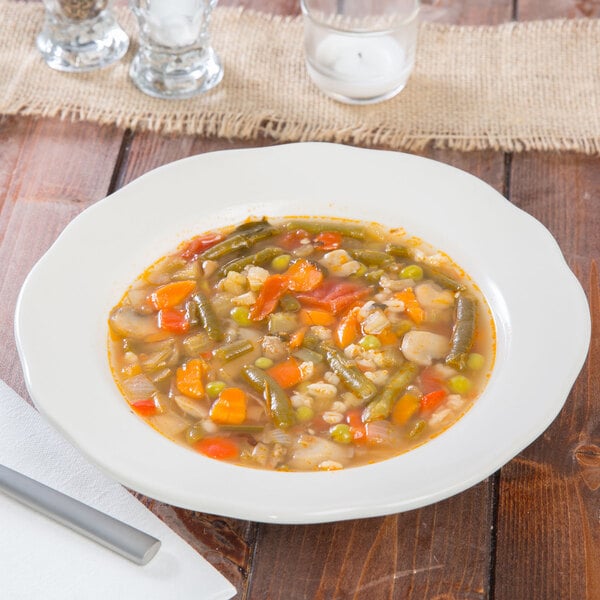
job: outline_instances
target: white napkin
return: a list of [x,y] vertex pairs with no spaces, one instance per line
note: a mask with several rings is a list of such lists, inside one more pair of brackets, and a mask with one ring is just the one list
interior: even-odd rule
[[178,597],[199,600],[225,600],[237,594],[235,588],[201,556],[124,488],[104,475],[43,420],[42,416],[0,380],[0,462],[5,465],[115,517],[161,540],[162,545],[157,555],[145,566],[139,566],[25,506],[0,492],[0,597],[14,600],[81,600],[101,600],[123,598],[130,600],[160,600]]

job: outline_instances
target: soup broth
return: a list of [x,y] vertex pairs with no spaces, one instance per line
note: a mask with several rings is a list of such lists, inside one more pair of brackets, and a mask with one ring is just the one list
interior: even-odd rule
[[494,361],[495,333],[491,312],[477,286],[448,256],[400,230],[389,230],[376,224],[317,218],[249,221],[231,229],[208,232],[192,239],[148,268],[131,286],[109,316],[109,357],[114,377],[131,409],[161,434],[211,458],[255,468],[298,471],[334,470],[372,463],[406,452],[444,431],[466,412],[485,387]]

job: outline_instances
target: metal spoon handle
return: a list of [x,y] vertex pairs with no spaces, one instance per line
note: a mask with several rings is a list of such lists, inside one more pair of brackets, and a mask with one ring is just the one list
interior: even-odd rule
[[143,565],[150,561],[160,549],[161,541],[139,530],[66,495],[5,466],[0,465],[0,490],[19,501],[64,525],[114,551],[139,565]]

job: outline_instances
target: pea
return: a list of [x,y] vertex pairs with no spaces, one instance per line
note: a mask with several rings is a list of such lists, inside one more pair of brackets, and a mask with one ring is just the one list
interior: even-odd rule
[[207,394],[210,398],[215,398],[226,388],[226,383],[222,381],[212,381],[206,384],[205,390]]
[[202,439],[205,435],[205,431],[200,423],[196,423],[188,428],[185,435],[187,443],[193,444],[197,442]]
[[366,335],[359,341],[359,345],[363,348],[367,350],[377,349],[381,347],[381,342],[376,336],[372,335]]
[[418,265],[409,265],[405,267],[401,270],[399,274],[400,278],[405,279],[411,279],[415,281],[420,281],[423,277],[423,269]]
[[353,436],[349,425],[345,424],[338,424],[330,427],[330,432],[331,438],[335,441],[339,443],[348,444],[352,442]]
[[263,356],[261,356],[255,360],[254,365],[259,368],[263,369],[267,369],[273,366],[273,360]]
[[231,309],[230,314],[231,318],[239,325],[243,327],[250,326],[252,323],[249,316],[249,308],[245,306],[237,306]]
[[281,254],[273,259],[271,262],[271,266],[275,271],[282,272],[288,268],[291,258],[290,254]]
[[456,375],[448,380],[448,384],[451,391],[458,394],[466,394],[470,389],[472,384],[470,380],[466,377],[462,375]]
[[296,417],[298,421],[303,422],[307,422],[312,420],[314,416],[314,412],[312,408],[308,406],[303,405],[296,409]]
[[472,370],[478,370],[482,369],[485,363],[485,359],[481,354],[477,353],[472,353],[468,355],[467,363],[467,367]]

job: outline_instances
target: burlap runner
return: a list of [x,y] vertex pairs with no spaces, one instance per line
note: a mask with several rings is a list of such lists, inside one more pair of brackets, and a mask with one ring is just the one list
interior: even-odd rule
[[[344,106],[323,96],[310,82],[304,67],[301,19],[285,18],[228,8],[217,8],[212,27],[214,45],[224,61],[225,77],[220,86],[208,94],[185,101],[162,101],[146,97],[131,84],[127,75],[132,49],[122,63],[102,71],[81,75],[60,74],[46,67],[33,44],[44,14],[41,5],[0,0],[0,113],[63,117],[169,133],[199,134],[248,139],[265,135],[280,141],[316,140],[385,146],[396,149],[419,149],[429,143],[464,150],[484,149],[521,150],[573,150],[590,154],[600,152],[600,20],[584,20],[513,23],[492,27],[465,27],[424,24],[420,30],[417,67],[406,89],[393,100],[367,107]],[[130,14],[123,10],[120,21],[135,38],[136,27]]]

